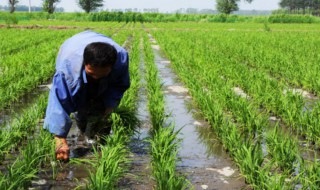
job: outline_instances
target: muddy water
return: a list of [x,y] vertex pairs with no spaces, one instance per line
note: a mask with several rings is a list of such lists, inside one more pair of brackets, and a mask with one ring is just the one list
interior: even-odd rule
[[[190,96],[188,96],[188,90],[184,88],[170,68],[170,61],[163,57],[160,52],[160,47],[157,45],[152,45],[155,56],[155,60],[159,71],[159,75],[163,83],[163,87],[165,94],[166,108],[171,114],[172,123],[174,122],[177,130],[183,127],[180,132],[179,136],[182,140],[181,146],[178,157],[182,160],[178,166],[178,170],[182,173],[186,174],[195,189],[245,189],[246,185],[243,178],[241,178],[238,169],[223,149],[220,143],[216,141],[216,138],[207,122],[202,119],[195,119],[194,114],[200,111],[193,109],[188,109],[186,104],[191,104],[192,101]],[[152,44],[156,42],[150,35]]]
[[2,109],[0,109],[0,125],[2,125],[9,121],[11,117],[15,114],[19,114],[22,110],[28,107],[37,100],[40,95],[44,92],[49,90],[46,83],[46,85],[41,85],[37,87],[39,88],[34,89],[32,92],[25,95],[18,99],[20,100],[16,101]]

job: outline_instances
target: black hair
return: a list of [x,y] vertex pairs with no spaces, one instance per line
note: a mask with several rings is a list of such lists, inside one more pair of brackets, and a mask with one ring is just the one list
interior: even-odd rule
[[117,52],[115,48],[111,45],[107,43],[99,42],[96,42],[88,44],[84,50],[83,59],[85,65],[95,66],[100,67],[112,66],[116,63],[117,57]]

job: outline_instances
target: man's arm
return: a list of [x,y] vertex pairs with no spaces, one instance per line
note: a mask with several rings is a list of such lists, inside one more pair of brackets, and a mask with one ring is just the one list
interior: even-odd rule
[[54,75],[52,87],[50,91],[48,104],[46,112],[46,116],[44,124],[44,128],[48,129],[51,133],[55,135],[56,147],[57,159],[68,160],[69,152],[69,148],[65,140],[68,133],[70,129],[72,124],[71,120],[69,116],[73,109],[73,103],[71,95],[69,91],[68,86],[63,73],[57,73]]

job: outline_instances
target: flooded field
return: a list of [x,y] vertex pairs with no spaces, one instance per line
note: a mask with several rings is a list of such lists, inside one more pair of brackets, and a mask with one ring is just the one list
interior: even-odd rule
[[[280,30],[278,25],[269,25],[276,28],[270,32],[263,31],[261,23],[246,28],[237,22],[232,25],[211,23],[142,23],[134,22],[79,23],[67,22],[62,26],[50,25],[50,21],[43,21],[43,25],[6,28],[0,28],[0,38],[3,42],[0,46],[0,124],[2,128],[0,132],[0,189],[29,189],[42,190],[87,189],[162,190],[191,189],[199,190],[258,189],[319,189],[320,160],[319,121],[319,90],[318,86],[319,54],[318,32],[288,29],[288,33],[283,32],[286,27]],[[109,36],[128,51],[130,79],[131,86],[108,121],[112,129],[111,133],[92,146],[82,137],[71,113],[73,125],[66,139],[70,149],[70,158],[68,162],[57,161],[54,141],[51,134],[42,129],[48,98],[48,91],[51,86],[50,82],[54,72],[56,57],[61,43],[73,35],[89,28]],[[11,43],[6,39],[17,39]],[[22,31],[26,36],[20,37]]]

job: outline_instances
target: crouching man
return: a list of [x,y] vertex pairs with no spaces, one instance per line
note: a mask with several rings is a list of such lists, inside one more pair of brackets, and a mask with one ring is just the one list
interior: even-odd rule
[[[56,61],[56,71],[53,80],[50,92],[44,125],[44,128],[49,130],[54,136],[56,144],[56,156],[58,160],[68,161],[69,157],[69,148],[66,139],[72,124],[69,114],[73,113],[76,123],[82,134],[86,135],[89,139],[106,125],[106,119],[118,105],[124,93],[130,87],[130,82],[128,68],[128,61],[129,59],[127,51],[111,39],[101,34],[91,31],[85,31],[71,37],[64,42],[60,48]],[[90,123],[90,130],[88,126]]]

